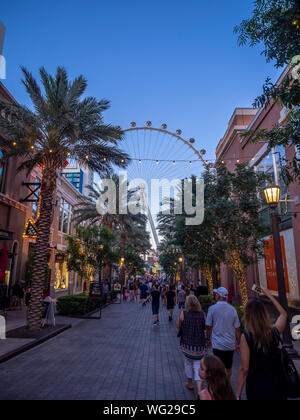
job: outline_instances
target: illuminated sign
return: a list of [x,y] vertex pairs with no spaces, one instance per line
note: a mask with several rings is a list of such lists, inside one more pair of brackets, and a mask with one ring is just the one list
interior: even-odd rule
[[38,234],[37,229],[35,223],[32,219],[29,219],[26,224],[25,229],[23,236],[23,238],[30,239],[36,239]]

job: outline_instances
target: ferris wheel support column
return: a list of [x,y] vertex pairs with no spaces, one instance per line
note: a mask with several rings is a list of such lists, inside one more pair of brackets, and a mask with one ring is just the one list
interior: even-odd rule
[[147,214],[149,220],[153,238],[156,247],[157,249],[159,245],[159,241],[155,226],[150,209],[149,208],[148,201],[145,194],[145,187],[144,185],[140,185],[140,193],[144,209],[146,210]]

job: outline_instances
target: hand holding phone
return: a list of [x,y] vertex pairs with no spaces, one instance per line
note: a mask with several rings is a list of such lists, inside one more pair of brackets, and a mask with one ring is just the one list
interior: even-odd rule
[[259,294],[263,294],[263,292],[262,288],[254,284],[252,288],[252,292],[253,291]]

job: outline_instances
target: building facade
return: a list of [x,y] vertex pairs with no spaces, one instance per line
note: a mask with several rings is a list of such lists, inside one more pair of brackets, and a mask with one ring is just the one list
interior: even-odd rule
[[[247,162],[258,172],[268,173],[273,183],[281,186],[281,199],[295,200],[287,204],[282,203],[281,208],[282,219],[281,228],[281,236],[286,286],[290,303],[292,304],[300,300],[299,294],[300,284],[300,183],[296,182],[286,186],[281,176],[281,168],[285,158],[291,158],[295,153],[294,147],[277,147],[270,151],[266,142],[250,143],[242,134],[247,130],[257,131],[263,129],[270,129],[277,124],[284,124],[287,112],[279,103],[271,103],[264,109],[236,108],[231,118],[224,136],[217,146],[216,155],[217,161],[225,164],[229,170],[233,172],[237,164]],[[273,239],[271,235],[264,238],[264,258],[255,265],[248,268],[247,276],[249,293],[251,296],[251,288],[254,283],[268,287],[276,295],[278,291]],[[238,295],[239,291],[231,269],[222,264],[221,269],[221,283],[227,287],[233,285]],[[268,220],[269,216],[269,208],[264,208],[261,215]],[[278,81],[279,84],[285,78],[288,70],[286,69]]]
[[[12,157],[0,166],[0,267],[5,266],[0,272],[0,282],[8,285],[8,296],[10,296],[12,287],[17,280],[24,283],[28,282],[28,263],[34,250],[35,240],[32,236],[30,228],[38,218],[38,204],[39,184],[41,180],[41,171],[38,166],[27,176],[26,171],[18,172],[17,169],[21,161]],[[45,283],[44,294],[55,298],[65,295],[81,293],[84,285],[74,272],[68,272],[67,265],[64,255],[67,245],[67,235],[75,234],[75,227],[71,220],[74,207],[82,198],[80,191],[65,175],[60,174],[57,179],[57,185],[54,202],[51,231],[48,252],[48,279]],[[16,102],[12,96],[0,82],[0,97],[7,101]],[[31,194],[31,190],[36,190],[36,194]],[[88,180],[87,175],[83,180]],[[92,175],[88,174],[89,180]],[[3,154],[0,149],[0,156]]]
[[[15,158],[10,158],[0,166],[0,256],[1,264],[0,281],[8,286],[9,292],[12,286],[17,280],[21,280],[20,273],[26,257],[22,252],[23,242],[23,233],[28,207],[22,202],[25,192],[23,182],[27,180],[26,172],[17,172],[19,161]],[[12,102],[16,102],[12,95],[11,95],[0,81],[0,98]],[[2,152],[0,149],[0,156],[2,156]]]

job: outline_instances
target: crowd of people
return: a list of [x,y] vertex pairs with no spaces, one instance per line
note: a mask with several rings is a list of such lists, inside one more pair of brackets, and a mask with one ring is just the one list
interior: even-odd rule
[[[245,332],[241,335],[240,326],[240,320],[236,310],[231,303],[232,292],[222,287],[214,290],[216,304],[209,307],[208,314],[203,312],[198,296],[208,294],[207,289],[200,285],[196,288],[178,284],[176,288],[171,284],[159,280],[155,281],[142,279],[137,282],[130,282],[125,289],[124,300],[130,302],[139,302],[144,306],[152,302],[153,326],[159,326],[160,304],[167,309],[169,322],[173,321],[173,311],[177,304],[180,312],[177,324],[180,341],[179,348],[183,357],[184,368],[187,379],[186,387],[193,392],[195,381],[197,393],[197,398],[201,400],[240,400],[245,386],[248,400],[287,400],[280,354],[280,341],[288,319],[286,312],[267,289],[262,288],[262,294],[270,300],[279,313],[277,321],[272,325],[267,309],[260,299],[250,300],[245,308],[244,323]],[[236,389],[231,384],[232,369],[235,352],[240,355],[240,364]]]

